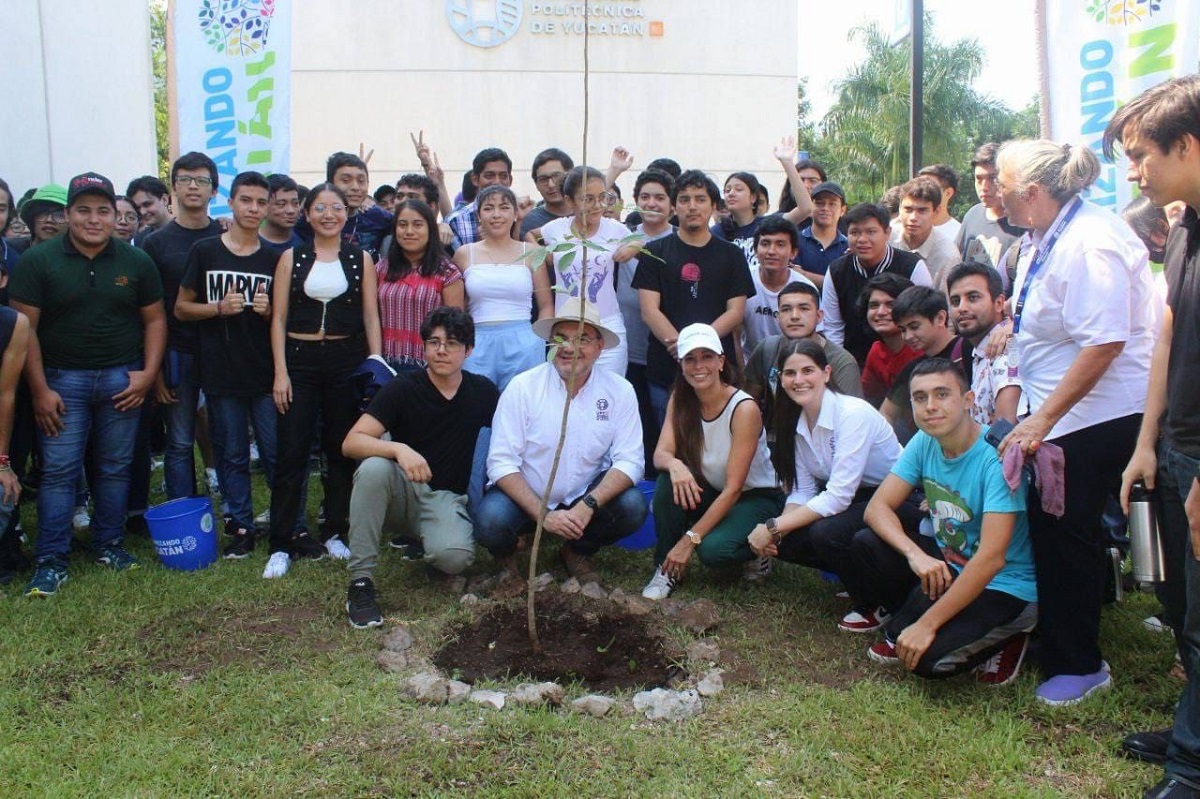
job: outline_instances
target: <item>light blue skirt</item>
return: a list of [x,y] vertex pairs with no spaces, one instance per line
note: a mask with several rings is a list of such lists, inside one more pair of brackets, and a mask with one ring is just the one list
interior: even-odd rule
[[530,321],[519,320],[508,322],[488,323],[477,325],[475,333],[475,347],[462,366],[467,371],[488,377],[502,392],[513,377],[544,362],[546,358],[546,343],[533,332]]

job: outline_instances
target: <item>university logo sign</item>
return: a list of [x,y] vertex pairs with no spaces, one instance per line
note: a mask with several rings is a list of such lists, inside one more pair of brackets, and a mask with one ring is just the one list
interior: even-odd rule
[[497,46],[509,40],[519,29],[523,12],[522,0],[446,0],[445,11],[450,26],[463,41],[474,46],[488,48]]

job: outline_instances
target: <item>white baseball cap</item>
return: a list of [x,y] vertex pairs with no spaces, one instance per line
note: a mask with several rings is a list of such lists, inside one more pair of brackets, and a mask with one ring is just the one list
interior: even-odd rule
[[723,354],[723,349],[719,335],[711,325],[700,323],[694,323],[683,328],[679,333],[677,344],[677,357],[682,360],[689,352],[698,349],[707,349],[719,354]]

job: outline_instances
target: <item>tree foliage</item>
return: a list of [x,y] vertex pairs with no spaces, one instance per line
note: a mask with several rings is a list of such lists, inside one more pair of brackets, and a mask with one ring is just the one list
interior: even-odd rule
[[[844,186],[849,202],[877,200],[888,188],[908,180],[911,40],[894,47],[879,26],[873,23],[854,28],[849,36],[864,43],[868,56],[837,83],[836,102],[816,128],[808,148]],[[959,213],[975,201],[971,186],[969,161],[974,151],[981,143],[1037,134],[1037,100],[1020,112],[1014,112],[1001,102],[972,88],[985,63],[985,52],[976,38],[944,43],[936,39],[931,15],[926,16],[924,63],[924,163],[946,163],[960,172],[960,189],[954,211]],[[801,119],[798,139],[806,140],[805,120]]]
[[166,37],[166,3],[162,0],[152,0],[149,5],[150,21],[150,39],[154,96],[154,110],[159,176],[169,175],[170,158],[169,117],[167,90]]

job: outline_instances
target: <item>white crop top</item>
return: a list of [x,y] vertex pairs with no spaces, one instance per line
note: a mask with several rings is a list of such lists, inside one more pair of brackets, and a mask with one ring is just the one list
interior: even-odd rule
[[469,265],[464,274],[468,311],[476,324],[529,320],[532,306],[533,288],[532,271],[523,262],[513,263],[488,263],[474,264],[473,259],[473,247],[469,247]]
[[[717,417],[713,421],[701,419],[703,433],[702,472],[709,484],[719,491],[724,489],[726,478],[726,469],[732,444],[732,419],[734,411],[743,401],[754,401],[745,391],[737,390]],[[752,489],[777,487],[777,481],[767,446],[764,432],[760,431],[755,453],[743,486],[743,491]]]
[[341,261],[315,261],[304,283],[305,294],[312,299],[327,303],[346,292],[349,287]]

